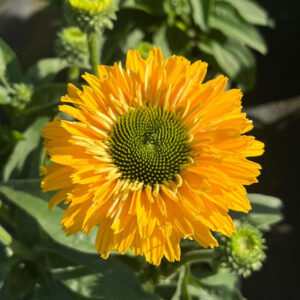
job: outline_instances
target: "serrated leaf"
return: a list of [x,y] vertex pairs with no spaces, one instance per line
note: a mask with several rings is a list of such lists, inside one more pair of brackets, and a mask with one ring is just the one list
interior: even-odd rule
[[208,20],[209,8],[210,4],[210,0],[189,0],[192,11],[192,16],[195,23],[204,31],[206,31],[208,28],[208,23],[207,25]]
[[49,117],[39,117],[27,128],[23,135],[25,139],[18,142],[14,148],[9,158],[4,167],[3,176],[3,180],[6,181],[9,179],[12,173],[15,169],[20,172],[24,165],[25,161],[27,157],[39,144],[41,138],[40,135],[41,131],[49,120]]
[[225,36],[231,37],[238,40],[263,54],[267,54],[267,46],[263,38],[255,27],[248,23],[243,19],[240,16],[236,10],[229,4],[225,2],[216,2],[211,11],[209,15],[209,26],[214,29],[221,31]]
[[21,67],[16,55],[13,50],[9,47],[5,41],[0,38],[0,47],[2,54],[2,60],[4,60],[5,66],[5,76],[9,82],[17,82],[21,81],[22,77]]
[[268,26],[272,27],[274,26],[274,22],[269,16],[268,12],[256,2],[249,0],[226,0],[224,1],[229,3],[236,8],[241,16],[248,22],[254,25]]
[[40,85],[48,83],[50,83],[56,75],[57,74],[68,66],[68,65],[65,60],[63,60],[59,58],[46,58],[40,60],[29,69],[26,73],[24,77],[24,81],[27,83],[35,85]]
[[[93,232],[88,236],[82,233],[81,233],[67,237],[61,227],[61,220],[64,213],[64,210],[58,207],[55,207],[50,211],[48,207],[48,203],[42,199],[17,189],[18,187],[17,181],[13,181],[6,184],[0,184],[0,194],[2,194],[9,200],[24,210],[37,221],[44,230],[56,241],[69,247],[88,252],[96,252],[92,241],[93,237]],[[27,189],[32,190],[40,189],[40,185],[37,185],[37,182],[23,180],[22,183],[26,186]]]

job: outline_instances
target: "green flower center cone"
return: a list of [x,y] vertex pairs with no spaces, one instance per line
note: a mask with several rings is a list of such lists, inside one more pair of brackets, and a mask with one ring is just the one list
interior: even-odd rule
[[175,175],[179,173],[182,167],[188,160],[188,156],[190,151],[187,142],[187,134],[186,130],[181,123],[172,112],[163,110],[163,108],[154,106],[145,106],[145,107],[134,109],[123,115],[117,120],[113,127],[109,141],[111,155],[115,164],[119,169],[124,179],[128,179],[133,182],[136,181],[153,186],[156,184],[161,184],[169,180],[173,180]]

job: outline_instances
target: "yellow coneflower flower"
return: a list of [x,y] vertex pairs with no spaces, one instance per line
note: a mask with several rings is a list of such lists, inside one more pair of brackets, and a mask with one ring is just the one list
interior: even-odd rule
[[128,51],[125,70],[119,62],[111,66],[99,66],[99,78],[89,74],[83,76],[90,86],[83,86],[83,91],[70,84],[68,93],[61,101],[69,104],[60,105],[60,110],[73,117],[78,121],[60,121],[56,118],[46,126],[42,134],[45,139],[45,147],[53,162],[48,168],[44,168],[43,191],[60,190],[49,202],[50,208],[63,201],[68,205],[62,220],[63,227],[68,236],[82,230],[88,234],[94,227],[99,225],[96,241],[96,250],[106,259],[113,248],[123,254],[129,248],[136,254],[145,256],[148,262],[159,266],[163,255],[170,261],[180,260],[180,238],[195,239],[202,247],[213,247],[219,245],[210,231],[217,231],[229,237],[236,229],[228,213],[229,209],[246,212],[251,208],[243,186],[257,182],[260,166],[245,157],[262,155],[264,145],[250,136],[241,135],[253,128],[252,124],[241,111],[241,92],[236,89],[225,91],[227,80],[223,75],[204,83],[207,64],[199,61],[192,64],[182,56],[172,56],[165,60],[160,49],[154,48],[146,60],[142,59],[138,51]]

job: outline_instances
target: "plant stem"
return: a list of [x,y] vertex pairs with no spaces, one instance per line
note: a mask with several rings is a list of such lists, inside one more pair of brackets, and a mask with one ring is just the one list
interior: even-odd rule
[[25,258],[26,259],[34,261],[35,259],[31,250],[24,245],[20,243],[20,242],[15,239],[12,239],[12,241],[9,246],[12,249],[13,253],[17,254]]
[[180,261],[180,263],[185,264],[183,263],[194,261],[207,261],[212,259],[215,255],[215,251],[210,249],[200,249],[202,250],[197,250],[189,252],[183,255]]
[[182,296],[184,300],[192,300],[191,296],[189,295],[188,288],[188,284],[190,272],[188,267],[186,264],[184,267],[185,271],[184,272],[184,276],[182,284]]
[[89,51],[90,57],[90,66],[91,64],[93,74],[97,76],[98,74],[98,66],[100,63],[100,56],[99,37],[99,33],[97,32],[90,32],[88,38]]
[[71,82],[76,83],[78,80],[80,73],[80,71],[78,67],[70,67],[68,71],[68,81]]
[[215,252],[214,250],[206,249],[200,249],[202,250],[198,250],[192,251],[187,253],[182,256],[180,261],[176,263],[174,263],[164,270],[163,271],[163,275],[165,276],[169,276],[171,275],[178,270],[178,268],[185,264],[190,262],[201,261],[209,261],[215,257]]

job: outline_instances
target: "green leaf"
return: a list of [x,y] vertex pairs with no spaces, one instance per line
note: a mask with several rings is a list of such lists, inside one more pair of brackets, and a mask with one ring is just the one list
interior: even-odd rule
[[8,95],[7,91],[4,87],[0,86],[0,105],[5,105],[10,104],[11,100],[9,96]]
[[59,282],[57,282],[53,280],[47,280],[47,281],[41,284],[42,285],[37,285],[36,284],[34,293],[31,299],[32,300],[78,300],[81,299],[69,291],[66,287]]
[[248,48],[237,41],[232,39],[229,39],[224,42],[216,40],[211,40],[210,46],[211,44],[212,53],[220,67],[224,72],[227,75],[233,80],[239,83],[243,89],[251,89],[254,85],[255,81],[256,67],[256,63],[255,58],[251,51]]
[[200,279],[198,280],[203,284],[212,286],[219,285],[225,285],[230,288],[234,288],[236,284],[237,280],[237,276],[233,273],[227,268],[225,268],[219,267],[216,272],[210,275],[211,274],[208,274]]
[[169,46],[166,33],[167,33],[167,25],[162,25],[153,36],[153,42],[155,46],[160,47],[165,58],[169,57],[172,54]]
[[189,294],[194,297],[196,297],[192,299],[204,300],[202,299],[209,300],[246,300],[242,295],[237,289],[231,289],[224,285],[220,285],[213,287],[208,287],[204,288],[189,284],[188,287]]
[[9,273],[0,270],[0,299],[10,299],[9,296]]
[[35,219],[46,232],[57,242],[73,248],[88,252],[95,252],[94,246],[91,240],[93,237],[93,232],[88,236],[82,233],[80,233],[67,237],[61,227],[61,220],[64,213],[64,210],[58,207],[54,207],[50,212],[47,202],[29,193],[23,192],[20,186],[27,185],[25,189],[32,190],[36,190],[41,188],[36,181],[30,181],[22,180],[20,185],[17,180],[0,185],[0,193],[4,195],[9,200],[24,210]]
[[10,245],[12,241],[12,238],[10,234],[0,225],[0,242],[4,244],[5,245]]
[[14,216],[15,222],[15,227],[17,236],[17,240],[22,243],[31,247],[40,240],[40,230],[38,224],[35,219],[22,210],[21,209],[17,209]]
[[144,37],[144,35],[143,31],[137,28],[136,28],[128,34],[126,39],[123,44],[122,42],[121,48],[125,54],[130,49],[135,49],[138,45],[143,39]]
[[48,83],[50,83],[56,75],[58,73],[67,67],[68,65],[66,61],[59,58],[46,58],[40,60],[27,71],[24,77],[24,81],[31,84],[36,85],[40,85]]
[[192,12],[192,16],[194,21],[203,31],[207,31],[208,27],[207,21],[208,21],[209,10],[210,4],[210,0],[189,0],[191,6]]
[[120,9],[133,9],[140,10],[152,15],[162,15],[163,13],[163,1],[159,0],[120,0],[120,1],[119,5]]
[[50,84],[47,84],[36,88],[32,96],[32,98],[29,106],[21,113],[26,114],[24,115],[29,114],[36,113],[43,110],[47,110],[50,108],[59,104],[61,96],[65,95],[67,92],[67,84],[63,83],[54,83]]
[[281,211],[282,207],[282,201],[278,198],[261,194],[248,194],[247,197],[251,203],[253,209],[248,213],[247,218],[252,224],[256,225],[259,229],[264,230],[270,230],[270,226],[282,220],[283,216]]
[[255,25],[268,26],[272,27],[274,26],[274,22],[269,16],[268,12],[262,7],[257,3],[251,0],[226,0],[224,1],[229,3],[236,8],[240,15],[248,22]]
[[5,74],[8,81],[13,82],[17,82],[21,81],[22,77],[22,74],[20,65],[15,53],[14,52],[6,43],[5,41],[0,38],[0,50],[2,53],[1,58],[2,56],[2,60],[4,60],[5,68]]
[[51,272],[54,278],[61,281],[62,280],[66,280],[78,278],[83,276],[90,275],[91,271],[89,270],[85,267],[80,265],[71,265],[73,266],[69,266],[61,268],[55,268],[51,270]]
[[174,295],[173,295],[171,300],[179,300],[181,299],[182,291],[182,287],[185,275],[185,266],[182,266],[180,269],[179,273],[179,277],[178,277],[176,289]]
[[34,267],[31,262],[25,261],[21,262],[21,266],[19,262],[11,266],[10,275],[10,295],[12,299],[26,299],[26,296],[31,293],[36,283],[37,277],[35,272]]
[[24,133],[24,139],[17,143],[4,167],[3,176],[4,181],[8,180],[14,170],[21,171],[24,165],[25,161],[27,157],[39,144],[41,138],[40,135],[41,131],[49,120],[49,117],[39,117],[28,127]]
[[225,36],[231,37],[238,40],[242,42],[263,54],[267,54],[267,46],[263,38],[255,27],[245,21],[231,5],[225,2],[215,2],[215,4],[212,8],[211,12],[209,16],[209,26],[214,29],[221,31]]
[[75,292],[87,297],[94,299],[98,299],[123,300],[124,298],[134,300],[149,300],[151,299],[156,300],[160,299],[156,295],[145,292],[142,288],[137,278],[132,270],[127,266],[118,260],[118,258],[114,256],[105,261],[98,256],[100,255],[83,253],[73,249],[68,248],[57,243],[56,245],[48,246],[44,248],[62,255],[85,267],[96,274],[85,275],[75,279],[64,280],[63,283],[73,290]]
[[167,40],[171,53],[171,54],[182,55],[186,55],[190,48],[190,40],[186,31],[183,30],[177,26],[169,26],[168,28],[167,26],[166,36]]

